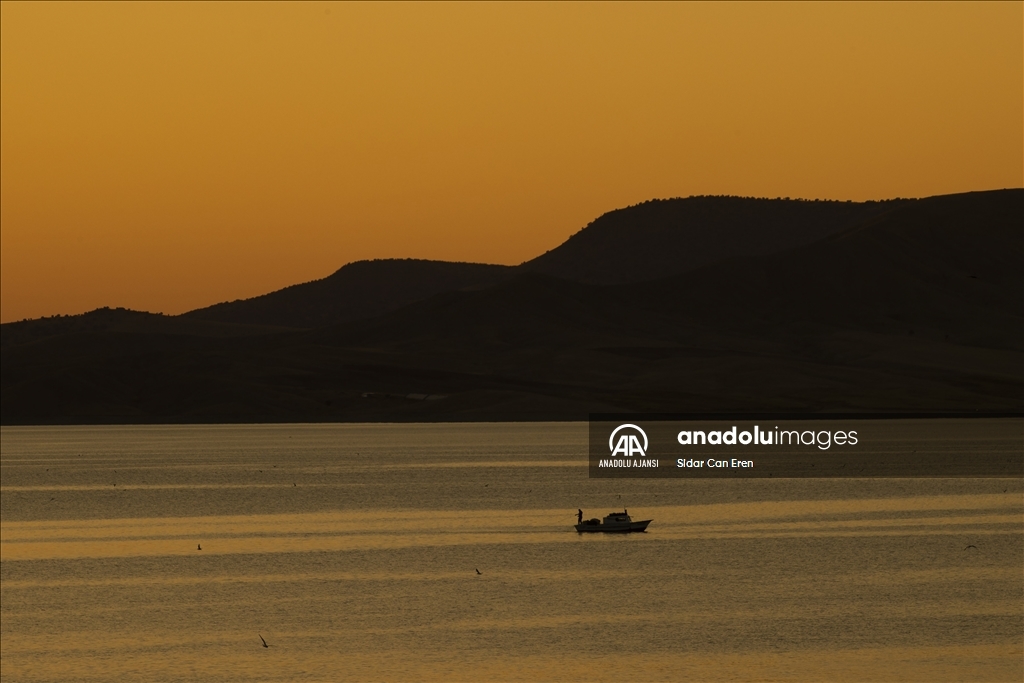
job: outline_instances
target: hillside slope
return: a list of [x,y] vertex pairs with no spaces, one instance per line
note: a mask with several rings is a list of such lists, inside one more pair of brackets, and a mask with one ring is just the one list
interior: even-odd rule
[[522,269],[570,280],[595,284],[616,284],[660,279],[731,259],[772,254],[816,241],[905,203],[908,199],[865,203],[731,197],[692,197],[650,201],[604,214],[554,249],[522,265]]
[[817,202],[726,197],[694,197],[683,199],[656,200],[604,214],[552,251],[516,267],[406,259],[363,261],[348,264],[327,278],[300,284],[249,299],[227,302],[186,313],[184,317],[237,324],[314,328],[377,316],[444,292],[492,285],[516,273],[529,272],[591,284],[626,283],[663,278],[733,258],[771,254],[820,239],[906,202]]
[[314,329],[240,336],[184,335],[137,329],[79,329],[4,346],[2,375],[2,423],[585,419],[590,411],[714,412],[1024,413],[1024,190],[947,195],[903,203],[816,241],[774,253],[729,259],[659,280],[610,285],[587,284],[520,269],[492,285],[449,290],[381,315]]
[[472,287],[488,286],[508,276],[512,268],[497,265],[406,259],[388,259],[350,263],[326,278],[292,286],[253,298],[222,303],[188,312],[182,317],[237,324],[282,326],[296,328],[314,328],[382,314],[442,292]]

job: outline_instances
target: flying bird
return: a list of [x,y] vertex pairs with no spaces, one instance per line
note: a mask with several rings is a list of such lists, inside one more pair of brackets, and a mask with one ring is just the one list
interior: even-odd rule
[[477,575],[482,575],[482,573],[477,567],[475,570]]
[[197,544],[197,550],[202,550],[201,545],[202,544]]
[[262,642],[262,644],[264,648],[268,648],[269,646],[265,640],[266,639],[263,639],[261,634],[258,634]]
[[976,546],[972,544],[973,545],[967,545],[964,549],[964,551],[971,548],[977,549],[977,547]]

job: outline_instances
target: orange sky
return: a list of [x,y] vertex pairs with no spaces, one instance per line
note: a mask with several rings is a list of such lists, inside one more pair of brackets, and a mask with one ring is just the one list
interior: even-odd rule
[[0,42],[0,316],[6,321],[113,306],[174,313],[325,276],[347,262],[364,258],[411,257],[515,264],[550,249],[606,210],[657,197],[717,194],[855,199],[919,196],[1024,185],[1024,4],[649,5],[47,4],[3,3]]

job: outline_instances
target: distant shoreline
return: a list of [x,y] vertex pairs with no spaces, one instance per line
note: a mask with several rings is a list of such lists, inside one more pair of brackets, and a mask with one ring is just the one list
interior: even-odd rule
[[[804,421],[837,420],[984,419],[1024,419],[1024,412],[976,413],[832,413],[810,414],[788,413],[714,414],[686,413],[634,414],[628,413],[599,415],[601,421],[613,421],[643,418],[647,420],[698,420],[705,421],[728,420],[744,421],[749,420],[800,420]],[[157,426],[248,426],[296,425],[375,425],[392,424],[396,425],[417,424],[505,424],[568,423],[589,424],[592,420],[582,419],[539,418],[535,419],[428,420],[423,420],[297,421],[196,422],[73,422],[51,423],[0,423],[0,428],[41,427],[82,427],[93,426],[116,427]]]

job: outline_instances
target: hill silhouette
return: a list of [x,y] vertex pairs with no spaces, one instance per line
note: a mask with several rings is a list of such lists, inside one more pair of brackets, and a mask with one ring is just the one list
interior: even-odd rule
[[[708,258],[709,262],[666,277],[605,284],[555,277],[533,268],[504,269],[492,284],[447,289],[379,315],[305,329],[222,325],[245,335],[78,329],[25,341],[4,341],[2,423],[578,419],[600,411],[711,412],[1021,413],[1024,409],[1024,190],[1003,190],[870,205],[861,220],[785,249]],[[601,239],[621,247],[621,263],[642,262],[644,257],[624,251],[630,240]],[[602,250],[579,250],[581,262]]]
[[694,197],[682,199],[655,200],[604,214],[553,250],[514,269],[506,266],[404,259],[361,261],[346,265],[327,278],[300,284],[253,298],[222,303],[186,313],[185,317],[226,323],[314,328],[380,315],[443,292],[491,285],[515,273],[526,271],[587,283],[607,284],[659,279],[732,258],[771,254],[821,239],[895,206],[904,200],[858,203],[724,197]]
[[819,240],[894,207],[906,200],[857,203],[849,202],[705,196],[651,201],[604,214],[556,248],[522,265],[523,269],[565,279],[597,284],[616,284],[664,278],[730,259],[776,253]]
[[[1024,192],[995,192],[941,197],[908,203],[824,240],[774,255],[731,260],[674,277],[622,286],[589,286],[528,273],[484,291],[448,293],[384,317],[311,334],[310,341],[338,348],[373,348],[397,365],[430,358],[436,366],[488,381],[491,391],[530,392],[543,400],[571,398],[596,410],[705,411],[821,411],[1014,412],[1024,407]],[[460,390],[458,384],[421,384],[389,387],[394,394],[413,389],[433,393]]]
[[110,333],[171,335],[209,337],[228,337],[247,336],[280,332],[283,328],[264,324],[224,323],[218,321],[137,311],[123,308],[104,307],[79,315],[62,315],[8,323],[0,326],[0,347],[16,346],[51,337],[82,333],[101,334]]
[[271,325],[300,328],[314,328],[382,314],[442,292],[471,287],[488,286],[508,276],[510,270],[507,266],[408,259],[388,259],[355,262],[345,266],[326,278],[292,286],[254,298],[218,304],[186,313],[185,318],[249,325]]

